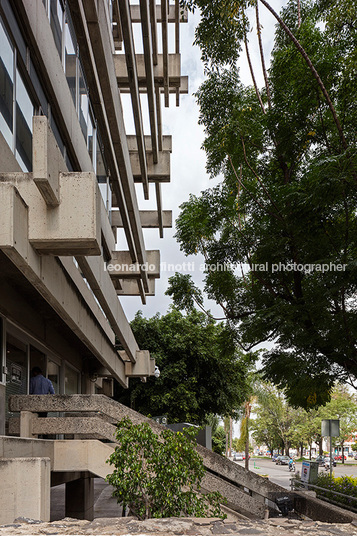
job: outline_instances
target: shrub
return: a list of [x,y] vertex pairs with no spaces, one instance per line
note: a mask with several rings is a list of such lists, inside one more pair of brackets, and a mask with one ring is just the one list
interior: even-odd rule
[[202,496],[198,494],[205,471],[202,459],[194,447],[194,437],[197,432],[193,429],[185,429],[183,433],[174,433],[169,429],[164,430],[158,435],[154,433],[148,423],[134,425],[129,418],[124,418],[118,423],[116,433],[117,446],[107,462],[115,467],[114,472],[105,478],[114,488],[113,494],[122,505],[124,512],[128,506],[130,512],[139,519],[186,516],[197,516],[201,517],[214,516],[225,518],[220,505],[227,501],[217,492],[212,492]]
[[[334,478],[335,477],[330,478],[329,474],[318,474],[318,481],[317,485],[326,489],[326,491],[318,490],[318,496],[326,498],[345,505],[357,508],[357,485],[357,477],[345,476]],[[342,497],[333,492],[338,492],[356,498]]]

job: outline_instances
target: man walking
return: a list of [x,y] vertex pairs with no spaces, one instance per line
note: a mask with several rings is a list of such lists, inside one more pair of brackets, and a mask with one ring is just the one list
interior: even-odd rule
[[32,376],[30,380],[30,394],[42,395],[45,394],[55,394],[52,382],[48,379],[44,377],[42,371],[39,367],[35,366],[32,370]]

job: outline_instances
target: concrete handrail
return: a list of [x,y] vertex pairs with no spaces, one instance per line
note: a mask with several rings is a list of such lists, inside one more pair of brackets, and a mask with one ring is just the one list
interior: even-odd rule
[[[63,412],[67,413],[92,412],[104,415],[116,422],[125,417],[129,417],[134,424],[148,422],[153,430],[158,433],[167,428],[129,408],[103,395],[14,395],[9,398],[9,407],[12,412],[20,411],[41,412]],[[199,445],[196,447],[202,457],[205,468],[210,472],[242,490],[245,488],[249,490],[249,494],[260,502],[264,503],[266,498],[272,500],[288,493],[285,489],[258,475],[248,471],[226,458]],[[51,431],[45,426],[45,421],[50,419],[38,419],[35,426],[40,426],[42,431],[37,433],[55,433],[51,423]],[[89,418],[83,417],[83,423],[90,424]],[[61,426],[69,426],[63,420]],[[76,432],[72,431],[67,433],[81,433],[77,428]],[[56,419],[60,426],[61,421]],[[99,426],[96,431],[103,428]],[[91,428],[91,434],[95,429]],[[56,433],[65,433],[57,431]]]

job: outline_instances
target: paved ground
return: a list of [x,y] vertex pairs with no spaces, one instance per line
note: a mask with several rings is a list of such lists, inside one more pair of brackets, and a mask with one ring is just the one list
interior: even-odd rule
[[223,521],[216,519],[203,519],[195,518],[191,519],[175,518],[156,520],[138,521],[132,518],[108,518],[96,519],[92,522],[66,519],[51,523],[23,523],[17,522],[11,525],[0,527],[0,535],[63,535],[67,534],[86,535],[108,535],[159,536],[217,536],[221,535],[242,536],[357,536],[357,524],[347,524],[335,526],[318,522],[290,520],[284,518],[264,521]]

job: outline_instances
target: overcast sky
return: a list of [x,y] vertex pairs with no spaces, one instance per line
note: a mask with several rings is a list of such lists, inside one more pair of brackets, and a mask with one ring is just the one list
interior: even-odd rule
[[[203,128],[198,125],[199,110],[193,94],[204,80],[203,68],[198,47],[193,46],[194,30],[199,20],[199,12],[189,13],[189,23],[180,25],[181,35],[181,53],[182,75],[189,75],[189,95],[181,95],[179,109],[175,105],[175,95],[170,97],[170,108],[162,107],[163,133],[172,135],[173,151],[171,157],[171,183],[162,185],[163,210],[173,210],[173,221],[180,213],[179,206],[188,199],[190,193],[197,195],[202,191],[219,183],[220,178],[210,179],[205,169],[205,155],[201,147],[204,137]],[[161,278],[156,280],[156,292],[154,297],[147,297],[147,304],[142,306],[140,297],[124,297],[120,300],[130,321],[135,315],[136,311],[142,310],[145,317],[150,317],[157,313],[166,314],[172,300],[164,294],[168,286],[168,279],[176,271],[182,271],[183,263],[193,263],[195,269],[190,272],[196,283],[202,284],[201,257],[185,257],[174,238],[175,229],[164,229],[164,239],[159,239],[159,230],[143,229],[146,249],[161,249]],[[275,20],[265,7],[261,5],[260,16],[265,55],[268,61],[272,49]],[[260,87],[263,83],[259,67],[260,63],[255,27],[250,35],[250,52],[253,62],[257,67],[255,72]],[[142,185],[136,185],[140,210],[156,209],[154,185],[150,187],[150,201],[143,200]],[[129,102],[124,95],[125,119],[128,134],[135,134]],[[251,80],[247,64],[242,54],[239,64],[243,82],[250,85]],[[142,101],[144,124],[148,133],[147,109],[145,97]],[[271,5],[278,12],[286,2],[282,0],[272,0]],[[139,31],[136,37],[136,52],[140,53],[142,49]],[[209,306],[214,313],[220,316],[220,309],[210,302]],[[176,270],[164,270],[168,264],[175,265]],[[171,52],[173,52],[173,39],[171,38]],[[170,24],[171,35],[174,25]]]

